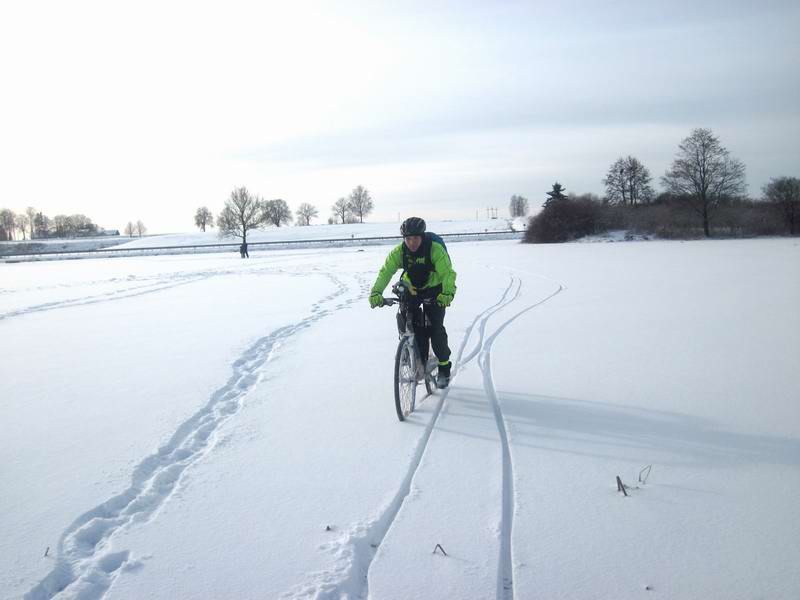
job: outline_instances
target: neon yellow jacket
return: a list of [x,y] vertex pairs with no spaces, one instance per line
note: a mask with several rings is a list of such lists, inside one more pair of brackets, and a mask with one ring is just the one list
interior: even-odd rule
[[[423,285],[414,287],[406,272],[403,276],[403,280],[411,286],[412,293],[416,294],[418,289],[423,290],[433,288],[441,284],[443,293],[455,296],[456,288],[456,273],[453,269],[449,256],[444,246],[436,240],[429,240],[430,246],[430,258],[432,269]],[[424,264],[427,260],[426,252],[404,253],[403,248],[404,244],[402,243],[392,249],[387,257],[383,266],[380,270],[370,293],[382,293],[395,273],[402,269],[408,271],[413,264]],[[408,265],[404,265],[404,256],[410,261]]]

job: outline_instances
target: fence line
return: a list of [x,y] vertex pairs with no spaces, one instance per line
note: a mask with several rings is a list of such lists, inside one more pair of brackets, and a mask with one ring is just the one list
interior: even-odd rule
[[[231,243],[199,244],[171,246],[158,246],[138,248],[117,248],[113,247],[101,249],[67,250],[39,251],[0,255],[0,260],[7,262],[16,262],[28,260],[76,259],[80,258],[124,256],[155,254],[179,254],[208,253],[218,251],[238,251],[241,242]],[[397,235],[387,236],[286,240],[248,242],[248,250],[289,248],[293,247],[308,248],[326,244],[332,247],[341,247],[363,245],[376,245],[399,242],[403,238]],[[473,239],[513,239],[521,237],[523,232],[511,230],[473,232],[438,234],[443,238],[455,242]]]

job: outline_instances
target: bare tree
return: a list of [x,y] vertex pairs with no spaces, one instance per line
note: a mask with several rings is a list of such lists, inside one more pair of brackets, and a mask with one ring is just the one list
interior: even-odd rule
[[318,210],[312,205],[308,203],[303,203],[298,207],[297,213],[300,225],[310,225],[310,220],[318,216]]
[[636,158],[629,155],[625,158],[619,157],[609,168],[607,174],[603,181],[606,188],[606,201],[622,205],[633,205],[651,201],[654,195],[654,191],[650,184],[651,176],[648,169]]
[[96,233],[97,227],[90,218],[82,214],[74,214],[69,216],[68,220],[69,226],[73,235],[90,235]]
[[132,238],[135,232],[135,227],[134,223],[129,221],[126,225],[124,229],[124,232],[127,236]]
[[287,224],[292,222],[293,218],[292,212],[285,201],[281,199],[274,199],[262,203],[264,222],[280,227],[283,224]]
[[350,213],[350,208],[349,203],[347,198],[342,197],[337,200],[332,207],[332,211],[335,221],[336,222],[340,222],[341,224],[345,224]]
[[373,201],[368,190],[359,184],[351,193],[348,199],[348,204],[350,212],[359,218],[359,222],[363,223],[363,218],[371,213],[373,209]]
[[512,218],[523,217],[527,215],[529,211],[529,206],[528,199],[522,196],[516,195],[512,195],[509,206],[510,215]]
[[264,222],[264,213],[261,201],[249,193],[245,186],[233,190],[222,211],[217,218],[218,234],[220,238],[230,236],[239,237],[243,243],[247,243],[247,233],[252,230],[260,228]]
[[763,193],[766,200],[774,204],[781,214],[789,230],[790,235],[795,235],[800,229],[800,179],[792,177],[780,177],[771,179],[770,182],[763,187]]
[[135,225],[134,228],[136,234],[140,237],[141,237],[147,232],[147,228],[146,227],[141,220],[138,220]]
[[678,155],[662,178],[662,182],[669,192],[688,198],[694,210],[702,216],[705,237],[710,237],[710,215],[723,198],[734,198],[743,194],[746,190],[745,167],[741,161],[731,157],[727,149],[722,146],[718,138],[709,129],[697,128],[680,143]]
[[20,213],[15,215],[15,227],[20,231],[22,236],[22,240],[26,240],[29,226],[29,221],[28,216],[24,213]]
[[16,215],[11,209],[2,209],[0,212],[0,228],[2,228],[4,234],[1,239],[9,241],[13,239],[13,232],[16,226]]
[[206,231],[206,227],[214,227],[214,219],[212,214],[210,210],[206,207],[202,207],[197,209],[195,216],[195,222],[196,226],[200,228],[204,232]]
[[35,221],[37,213],[36,209],[33,207],[27,207],[25,213],[28,219],[28,222],[30,234],[30,239],[33,240],[35,233]]
[[41,212],[40,212],[35,215],[34,220],[34,227],[35,237],[50,237],[50,232],[51,222],[50,218],[45,215]]
[[57,237],[61,238],[69,236],[72,234],[73,228],[71,220],[69,216],[60,213],[53,218],[53,224],[55,231]]

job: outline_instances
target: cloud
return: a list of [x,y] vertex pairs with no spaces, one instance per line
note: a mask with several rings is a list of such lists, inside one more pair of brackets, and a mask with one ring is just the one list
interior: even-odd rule
[[692,126],[711,127],[747,166],[756,189],[769,176],[796,168],[800,56],[795,32],[800,6],[790,2],[735,2],[676,2],[668,6],[627,2],[505,3],[464,2],[383,4],[355,2],[232,2],[221,5],[145,2],[129,6],[91,2],[13,5],[0,25],[0,53],[19,58],[3,65],[5,89],[14,91],[0,97],[1,204],[32,203],[51,212],[83,212],[116,228],[143,211],[151,231],[182,228],[198,205],[220,205],[234,185],[246,185],[265,195],[326,204],[359,183],[376,188],[391,204],[414,200],[482,206],[487,198],[546,189],[556,176],[576,191],[596,191],[608,163],[621,154],[635,154],[660,175]]

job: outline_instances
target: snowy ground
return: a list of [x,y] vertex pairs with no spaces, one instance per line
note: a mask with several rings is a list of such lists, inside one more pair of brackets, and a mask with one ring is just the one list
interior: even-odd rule
[[[13,260],[19,260],[21,256],[39,254],[36,259],[60,253],[97,251],[112,248],[107,256],[118,255],[120,250],[139,250],[147,248],[165,248],[189,246],[218,246],[207,250],[211,252],[224,252],[220,245],[226,245],[228,253],[237,253],[241,240],[235,237],[220,238],[216,229],[181,233],[171,233],[132,238],[118,236],[86,238],[0,242],[0,257],[13,255]],[[265,242],[272,244],[269,248],[273,250],[278,242],[286,242],[292,248],[321,246],[319,240],[346,240],[348,245],[357,244],[359,239],[378,237],[395,237],[400,235],[398,223],[367,222],[347,225],[326,225],[270,227],[249,231],[247,238],[252,250],[259,249],[258,244]],[[444,235],[464,233],[489,233],[513,230],[521,233],[527,225],[527,218],[511,219],[430,221],[428,229]],[[71,258],[87,258],[87,254],[67,255]],[[195,250],[185,249],[173,253],[187,253]],[[65,258],[62,253],[54,258]],[[314,242],[309,244],[303,244],[304,240]],[[391,240],[382,243],[395,243]]]
[[[233,255],[166,256],[0,265],[0,331],[4,344],[0,383],[0,588],[3,598],[558,598],[800,598],[800,523],[796,511],[800,488],[800,241],[780,240],[531,245],[507,241],[452,244],[460,291],[446,319],[457,372],[450,390],[426,399],[406,423],[396,421],[391,388],[395,317],[390,309],[368,310],[365,294],[388,248],[256,252],[246,262]],[[628,498],[616,491],[617,474],[630,486]],[[636,481],[644,466],[653,465],[646,485]]]

